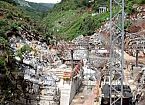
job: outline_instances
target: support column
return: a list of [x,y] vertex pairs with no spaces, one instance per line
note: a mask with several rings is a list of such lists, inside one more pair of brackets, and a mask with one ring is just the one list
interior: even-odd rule
[[136,50],[136,67],[138,67],[138,56],[139,50]]

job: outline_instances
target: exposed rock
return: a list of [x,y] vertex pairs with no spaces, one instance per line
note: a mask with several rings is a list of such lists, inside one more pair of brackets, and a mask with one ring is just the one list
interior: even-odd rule
[[[51,90],[55,87],[56,91],[58,91],[56,83],[57,80],[58,82],[58,78],[52,74],[48,71],[46,71],[53,67],[52,66],[52,65],[55,66],[62,64],[58,56],[57,58],[57,53],[52,52],[49,48],[47,44],[45,42],[41,42],[38,40],[37,39],[33,33],[24,28],[23,30],[22,28],[18,30],[12,30],[7,33],[10,45],[14,53],[15,59],[16,59],[18,63],[20,68],[19,69],[23,71],[24,75],[24,80],[25,80],[32,83],[33,88],[32,89],[34,90],[29,90],[31,94],[31,91],[36,94],[37,93],[40,91],[39,85],[42,85],[41,89],[44,90],[48,88]],[[59,102],[59,98],[56,99],[56,97],[59,97],[55,94],[51,93],[51,91],[50,90],[50,93],[48,91],[47,94],[49,96],[51,94],[51,95],[55,100],[53,103],[56,101]],[[44,84],[45,86],[44,88],[43,86]],[[32,99],[33,97],[29,98]],[[32,103],[33,104],[37,102]],[[54,63],[56,64],[53,64]],[[41,101],[40,102],[41,104]]]
[[141,31],[141,27],[139,26],[130,26],[128,29],[129,34],[130,33],[133,33]]

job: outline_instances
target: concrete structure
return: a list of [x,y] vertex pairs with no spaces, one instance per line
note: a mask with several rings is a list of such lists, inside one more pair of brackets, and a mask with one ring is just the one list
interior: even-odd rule
[[79,88],[80,87],[82,82],[82,78],[77,78],[73,80],[69,83],[62,83],[65,81],[61,80],[59,87],[61,91],[60,105],[70,105],[70,104],[72,101]]
[[99,14],[102,13],[106,12],[107,11],[107,7],[103,6],[101,7],[99,7]]

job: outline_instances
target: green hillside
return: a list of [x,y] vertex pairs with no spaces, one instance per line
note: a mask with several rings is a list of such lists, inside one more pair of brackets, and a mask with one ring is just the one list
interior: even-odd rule
[[[47,16],[44,20],[44,22],[46,25],[48,33],[48,36],[52,35],[54,37],[58,39],[60,39],[71,40],[77,36],[82,35],[91,35],[97,29],[102,25],[102,23],[106,21],[109,16],[109,11],[101,14],[95,14],[97,13],[100,6],[106,6],[109,10],[109,2],[110,0],[70,0],[62,0],[62,2],[58,4],[55,5],[53,9],[49,11]],[[127,14],[130,14],[134,12],[133,7],[132,9],[133,4],[144,4],[145,2],[145,0],[127,0],[125,4],[125,10]],[[116,10],[115,8],[114,13]],[[96,15],[91,15],[94,14]]]
[[[13,0],[19,8],[23,8],[21,9],[25,10],[26,13],[30,16],[31,16],[31,18],[35,19],[37,21],[42,20],[43,17],[46,16],[48,10],[53,8],[54,4],[50,3],[38,3],[30,2],[23,0]],[[10,1],[12,0],[8,0],[6,1]]]
[[31,8],[29,9],[34,9],[36,11],[45,12],[43,11],[48,11],[48,10],[53,8],[54,4],[50,3],[38,3],[28,2],[28,4],[29,4]]
[[[31,31],[37,31],[37,29],[40,33],[40,34],[44,31],[42,30],[41,29],[41,25],[38,20],[37,22],[33,20],[31,16],[29,16],[27,11],[22,9],[18,7],[2,1],[0,1],[0,8],[2,13],[1,14],[2,19],[0,19],[0,26],[1,24],[0,31],[0,36],[4,34],[7,31],[14,27],[31,27]],[[30,15],[37,15],[34,13],[32,14]]]
[[38,11],[42,12],[46,11],[51,8],[53,8],[54,4],[50,3],[38,3],[30,2],[23,0],[13,0],[14,2],[18,4],[22,7],[29,8],[27,9],[32,9],[38,12]]
[[[98,11],[98,7],[101,6],[105,5],[108,7],[107,3],[103,4],[103,0],[102,0],[102,2],[97,1],[91,2],[88,1],[90,0],[85,0],[81,2],[76,0],[63,0],[62,2],[56,5],[55,5],[53,9],[49,11],[48,16],[44,19],[44,23],[47,23],[48,32],[49,35],[53,35],[59,39],[64,38],[62,39],[70,40],[76,37],[76,36],[83,35],[92,35],[90,34],[94,33],[95,29],[99,28],[104,21],[109,17],[109,12],[108,12],[101,14],[93,16],[92,15],[93,13],[97,13]],[[107,0],[104,0],[105,1]]]

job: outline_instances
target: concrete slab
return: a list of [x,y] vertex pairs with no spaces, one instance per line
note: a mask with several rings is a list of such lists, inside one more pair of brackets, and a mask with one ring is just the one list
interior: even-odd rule
[[71,83],[69,84],[63,84],[63,80],[62,79],[58,85],[61,91],[60,105],[69,105],[70,97],[71,87]]

